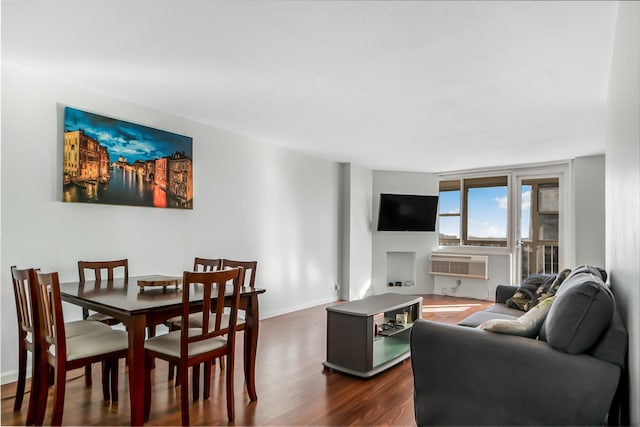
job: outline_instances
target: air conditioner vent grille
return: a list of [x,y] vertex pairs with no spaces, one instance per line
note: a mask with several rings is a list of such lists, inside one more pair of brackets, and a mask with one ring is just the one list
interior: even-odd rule
[[431,274],[438,275],[474,278],[488,280],[488,256],[472,256],[438,253],[440,254],[432,254],[430,261]]
[[451,262],[449,263],[450,273],[455,274],[468,275],[469,273],[469,263],[465,262]]

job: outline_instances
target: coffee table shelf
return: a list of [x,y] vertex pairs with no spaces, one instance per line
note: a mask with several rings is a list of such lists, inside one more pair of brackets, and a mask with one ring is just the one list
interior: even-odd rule
[[[365,378],[370,377],[401,362],[410,356],[409,340],[411,328],[415,320],[421,318],[422,306],[422,297],[416,296],[387,293],[347,303],[335,305],[327,308],[327,360],[322,364],[327,368]],[[383,336],[376,333],[375,316],[384,313],[385,322],[395,318],[396,314],[407,313],[408,321],[404,328],[399,329],[388,336]]]

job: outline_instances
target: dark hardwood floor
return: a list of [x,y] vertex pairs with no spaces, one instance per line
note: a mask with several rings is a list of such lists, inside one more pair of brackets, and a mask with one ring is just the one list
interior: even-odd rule
[[[243,385],[243,370],[241,362],[236,364],[235,377],[236,420],[232,425],[313,426],[378,425],[415,425],[413,410],[413,388],[411,364],[408,360],[370,379],[365,380],[323,369],[322,363],[326,356],[326,305],[312,308],[261,321],[257,365],[257,380],[258,402],[250,402]],[[99,366],[94,366],[92,389],[84,387],[83,370],[72,371],[68,378],[63,425],[126,425],[130,422],[126,368],[122,362],[120,373],[120,402],[113,404],[102,400]],[[147,425],[180,425],[179,389],[167,381],[167,364],[157,360],[153,378],[151,418]],[[423,318],[439,322],[456,323],[473,312],[484,308],[493,303],[486,301],[431,295],[426,295],[423,304]],[[215,368],[211,399],[191,403],[191,425],[227,425],[224,389],[224,374]],[[1,425],[24,425],[28,400],[27,394],[21,412],[13,412],[15,382],[1,387]],[[237,356],[242,357],[242,333],[238,337]],[[45,424],[49,424],[52,399],[50,394]]]

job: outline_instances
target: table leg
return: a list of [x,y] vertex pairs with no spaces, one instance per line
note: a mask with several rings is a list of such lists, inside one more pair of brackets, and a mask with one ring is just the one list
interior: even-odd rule
[[133,316],[127,327],[128,327],[129,350],[128,368],[131,412],[131,426],[142,426],[144,422],[144,382],[145,368],[144,345],[145,336],[146,316],[143,315]]
[[258,305],[258,299],[257,294],[249,297],[246,309],[246,322],[244,334],[244,363],[245,379],[248,393],[251,401],[257,401],[257,396],[255,382],[255,368],[258,333],[259,316]]

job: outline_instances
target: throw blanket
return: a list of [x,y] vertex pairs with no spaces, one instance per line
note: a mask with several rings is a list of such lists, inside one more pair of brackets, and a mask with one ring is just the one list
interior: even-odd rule
[[523,281],[512,297],[506,301],[507,306],[524,311],[528,311],[543,300],[554,295],[561,284],[571,271],[570,269],[566,269],[558,274],[546,274],[530,276]]

